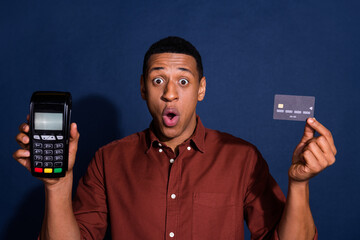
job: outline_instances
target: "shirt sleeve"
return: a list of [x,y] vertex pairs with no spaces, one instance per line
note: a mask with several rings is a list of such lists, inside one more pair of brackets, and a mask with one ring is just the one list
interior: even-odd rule
[[[264,239],[279,240],[278,231],[278,226],[285,206],[286,198],[276,182],[269,172],[268,165],[259,152],[255,150],[250,159],[252,159],[251,166],[251,172],[244,204],[244,212],[246,221],[251,234],[251,239]],[[317,229],[313,240],[318,239]]]
[[247,190],[244,202],[244,216],[251,234],[251,239],[277,239],[276,228],[280,220],[285,204],[286,199],[277,183],[270,174],[267,164],[259,152],[256,150],[249,155],[249,178]]
[[76,194],[73,203],[73,210],[80,229],[82,239],[103,239],[107,228],[107,215],[108,211],[107,207],[106,194],[104,183],[104,172],[102,152],[100,149],[95,155],[89,165],[86,173],[79,182]]

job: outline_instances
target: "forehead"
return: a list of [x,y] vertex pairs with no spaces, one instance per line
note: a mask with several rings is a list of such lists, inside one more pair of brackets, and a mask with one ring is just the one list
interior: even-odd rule
[[158,53],[160,54],[155,54],[151,55],[148,61],[148,67],[147,71],[151,71],[154,68],[185,68],[195,73],[197,73],[196,68],[196,62],[195,58],[191,56],[186,54],[174,53]]

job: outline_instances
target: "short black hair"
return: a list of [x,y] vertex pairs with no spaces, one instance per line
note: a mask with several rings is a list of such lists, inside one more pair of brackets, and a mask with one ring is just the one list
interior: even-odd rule
[[189,42],[182,38],[174,36],[169,36],[158,41],[151,45],[144,57],[143,66],[143,75],[145,78],[148,66],[148,61],[151,55],[161,53],[175,53],[184,54],[192,56],[196,60],[198,73],[199,75],[199,81],[203,76],[203,69],[201,57],[197,49]]

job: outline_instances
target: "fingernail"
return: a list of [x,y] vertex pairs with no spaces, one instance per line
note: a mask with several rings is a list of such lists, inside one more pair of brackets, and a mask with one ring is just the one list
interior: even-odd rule
[[314,123],[315,122],[315,118],[309,118],[308,121],[310,123]]
[[27,151],[24,153],[25,157],[29,157],[30,156],[30,152],[28,151]]

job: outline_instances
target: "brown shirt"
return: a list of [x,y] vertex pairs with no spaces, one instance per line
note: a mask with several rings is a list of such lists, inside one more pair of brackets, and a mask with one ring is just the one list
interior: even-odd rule
[[111,143],[99,149],[91,163],[85,176],[80,180],[73,206],[83,239],[103,239],[108,222],[110,224],[112,239],[122,239],[129,240],[136,239],[157,240],[161,239],[196,240],[200,239],[209,240],[244,239],[244,220],[246,220],[253,239],[272,238],[277,239],[276,228],[284,207],[285,197],[277,184],[270,174],[266,163],[256,148],[248,142],[225,133],[204,128],[198,116],[196,130],[191,138],[180,146],[177,158],[172,150],[158,140],[151,129],[140,132]]

